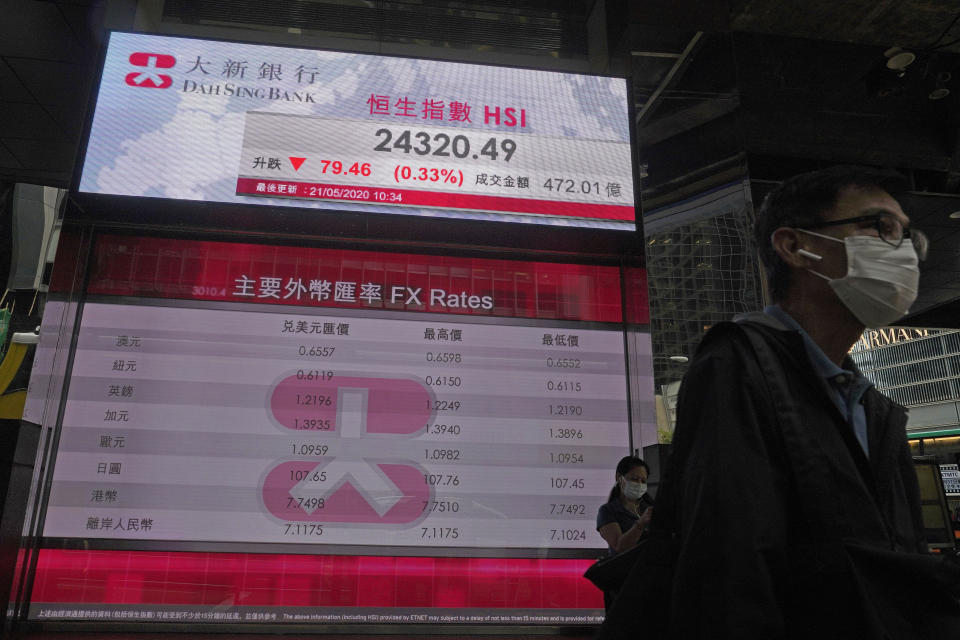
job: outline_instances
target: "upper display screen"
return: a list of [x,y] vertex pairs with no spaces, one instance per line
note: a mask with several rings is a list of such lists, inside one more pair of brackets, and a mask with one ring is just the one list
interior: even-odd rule
[[81,192],[116,195],[500,221],[635,231],[634,188],[626,80],[615,78],[469,64],[114,32],[110,38],[79,186]]

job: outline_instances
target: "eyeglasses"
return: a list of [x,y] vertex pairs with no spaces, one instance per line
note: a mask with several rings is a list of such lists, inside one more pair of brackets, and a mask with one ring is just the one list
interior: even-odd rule
[[892,215],[880,214],[872,214],[861,216],[829,221],[812,225],[796,227],[802,229],[811,229],[848,224],[865,223],[870,222],[872,227],[877,231],[880,239],[895,248],[899,248],[907,238],[911,241],[920,260],[925,260],[927,256],[929,247],[929,239],[922,231],[903,226],[900,220]]

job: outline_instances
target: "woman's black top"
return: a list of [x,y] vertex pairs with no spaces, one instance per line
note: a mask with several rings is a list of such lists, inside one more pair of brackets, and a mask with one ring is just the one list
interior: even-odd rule
[[[621,533],[624,533],[632,527],[639,518],[639,515],[634,513],[626,508],[621,501],[619,497],[617,497],[600,507],[597,517],[597,530],[609,523],[615,522],[620,525]],[[638,509],[638,513],[641,514],[649,507],[653,506],[653,501],[646,492],[639,500]],[[608,547],[611,553],[615,552],[612,547]]]

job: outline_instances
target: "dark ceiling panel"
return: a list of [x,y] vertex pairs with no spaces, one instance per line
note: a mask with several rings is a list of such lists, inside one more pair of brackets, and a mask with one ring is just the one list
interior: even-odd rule
[[[731,27],[738,31],[783,35],[841,42],[853,42],[888,47],[897,45],[905,47],[922,48],[934,42],[960,10],[955,2],[932,2],[928,0],[903,0],[882,2],[875,0],[806,0],[802,3],[747,0],[731,0]],[[951,51],[960,52],[960,42],[950,47]],[[952,38],[945,38],[944,42],[960,37],[960,33],[953,32]]]
[[7,62],[37,101],[44,104],[74,105],[78,108],[85,104],[93,67],[92,59],[85,65],[36,59],[7,57]]
[[641,56],[634,56],[635,62],[632,66],[632,78],[634,90],[634,98],[640,105],[644,102],[663,80],[676,62],[676,58]]
[[44,105],[45,110],[56,122],[61,128],[69,140],[77,140],[82,132],[84,121],[84,110],[72,105]]
[[629,6],[630,21],[662,27],[681,27],[701,30],[728,31],[731,12],[729,0],[712,0],[708,2],[701,0],[645,0],[625,3]]
[[22,165],[17,160],[7,149],[0,139],[0,169],[6,168],[9,169],[21,169]]
[[0,100],[11,102],[34,102],[35,98],[18,79],[13,71],[1,57],[0,59]]
[[[907,0],[900,2],[889,2],[866,26],[865,32],[868,37],[881,38],[883,43],[920,48],[936,44],[941,44],[960,38],[960,24],[954,23],[950,31],[944,34],[945,30],[960,12],[960,6],[955,2],[944,2],[913,0]],[[897,33],[898,39],[893,40],[892,35]],[[951,47],[956,53],[960,49]]]
[[69,139],[64,129],[46,113],[40,104],[0,102],[0,138],[11,138],[28,136],[32,139],[41,140],[64,141]]
[[71,173],[62,171],[56,172],[48,172],[32,170],[28,173],[24,173],[20,171],[13,171],[0,166],[0,180],[61,188],[70,188]]
[[625,35],[632,50],[654,52],[670,52],[680,54],[697,30],[689,28],[670,28],[662,26],[656,26],[638,23],[630,23]]
[[16,2],[16,7],[4,8],[2,13],[3,27],[3,36],[0,40],[0,55],[36,58],[69,62],[77,62],[84,59],[85,55],[84,49],[77,40],[54,2]]
[[24,166],[42,172],[70,172],[73,166],[76,144],[72,142],[61,142],[37,140],[3,138],[2,142],[14,157]]
[[[709,34],[700,38],[684,63],[683,73],[678,75],[666,89],[665,95],[678,100],[691,100],[719,93],[730,94],[736,82],[735,71],[731,63],[732,47],[728,34]],[[639,43],[634,43],[634,48],[641,53],[632,55],[631,73],[634,83],[634,90],[639,101],[660,83],[677,61],[679,57],[657,57],[658,52],[680,55],[690,43],[695,33],[682,32],[685,39],[659,45],[650,43],[642,49],[638,49]]]
[[638,145],[651,145],[696,128],[733,112],[738,108],[739,102],[736,95],[732,95],[728,98],[721,98],[693,101],[688,107],[672,107],[668,109],[663,108],[653,122],[644,126],[637,131]]
[[300,29],[365,39],[378,39],[385,42],[430,41],[448,46],[501,48],[531,51],[557,52],[566,57],[585,57],[587,53],[586,20],[591,3],[568,0],[557,2],[534,0],[511,2],[454,3],[448,2],[403,2],[347,3],[298,0],[268,3],[257,0],[166,0],[162,13],[165,21],[180,21],[190,24],[238,24]]
[[684,91],[709,93],[726,92],[733,91],[737,82],[737,72],[733,64],[733,44],[729,34],[705,34],[701,40],[699,48],[691,55],[693,59],[683,75],[673,87]]
[[922,57],[902,75],[887,69],[882,48],[854,44],[816,41],[806,38],[790,38],[738,33],[734,38],[739,84],[745,107],[760,109],[777,109],[782,108],[845,112],[853,114],[873,114],[947,121],[957,108],[956,95],[937,101],[930,100],[928,96],[934,85],[937,72],[958,70],[960,57],[950,54]]
[[97,0],[92,2],[75,3],[71,2],[59,2],[58,6],[71,32],[85,50],[91,53],[95,54],[101,44],[100,40],[105,35],[103,31],[103,20],[105,9],[105,0]]

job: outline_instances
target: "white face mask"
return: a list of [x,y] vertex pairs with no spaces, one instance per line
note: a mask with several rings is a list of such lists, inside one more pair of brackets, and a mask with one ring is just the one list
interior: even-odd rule
[[[853,235],[842,239],[802,230],[806,233],[838,242],[844,242],[849,270],[843,278],[831,279],[813,270],[808,271],[827,280],[838,297],[853,314],[868,328],[884,327],[906,315],[917,296],[919,278],[918,257],[911,241],[904,241],[899,248],[894,248],[878,237]],[[815,254],[805,252],[811,258],[822,259]]]
[[624,496],[631,500],[637,500],[646,493],[647,489],[646,483],[640,482],[634,482],[624,479],[622,490]]

